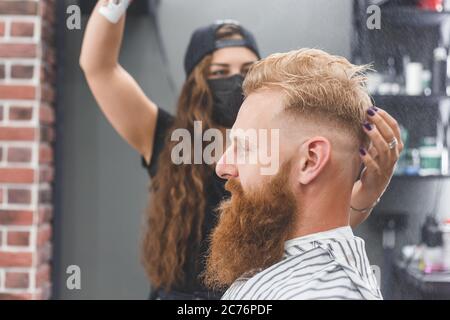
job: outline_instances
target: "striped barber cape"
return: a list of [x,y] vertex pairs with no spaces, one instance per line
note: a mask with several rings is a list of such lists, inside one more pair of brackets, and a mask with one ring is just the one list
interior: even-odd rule
[[282,260],[268,268],[257,273],[250,277],[242,277],[235,281],[225,293],[221,299],[225,300],[286,300],[295,299],[322,300],[363,299],[372,300],[383,299],[376,278],[366,255],[364,240],[354,235],[350,227],[346,226],[289,240],[285,244],[285,252]]

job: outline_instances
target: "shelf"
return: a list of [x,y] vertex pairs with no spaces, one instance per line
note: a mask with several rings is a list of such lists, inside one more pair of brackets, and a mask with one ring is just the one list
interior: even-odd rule
[[416,105],[433,106],[437,106],[440,101],[448,99],[450,100],[450,96],[440,96],[436,95],[424,96],[419,96],[397,95],[380,95],[376,94],[371,96],[375,100],[376,104],[380,104],[380,106],[384,104],[388,104],[397,103],[401,105]]
[[398,180],[425,180],[423,179],[430,180],[435,179],[439,180],[444,179],[450,179],[450,175],[429,175],[425,176],[415,175],[395,175],[394,174],[393,179]]
[[397,6],[399,7],[388,7],[382,8],[381,12],[382,22],[384,20],[393,25],[404,26],[420,27],[431,26],[438,26],[444,22],[450,21],[450,12],[438,12],[419,9],[421,8],[403,6],[403,7]]
[[412,290],[411,293],[417,290],[422,299],[448,299],[450,292],[450,272],[445,272],[426,274],[417,269],[410,266],[408,267],[406,263],[402,261],[396,260],[393,265],[394,267],[394,273],[399,281],[407,285],[408,291]]

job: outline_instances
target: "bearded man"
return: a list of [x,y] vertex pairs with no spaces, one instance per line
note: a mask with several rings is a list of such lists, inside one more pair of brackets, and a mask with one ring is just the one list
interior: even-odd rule
[[[366,254],[364,240],[354,236],[349,225],[350,202],[353,185],[361,173],[362,163],[369,170],[377,170],[376,156],[367,136],[375,144],[377,150],[383,150],[383,162],[394,164],[401,149],[400,134],[394,120],[384,111],[371,105],[371,101],[364,87],[366,66],[355,66],[343,58],[313,49],[304,49],[283,53],[274,54],[252,66],[244,82],[245,99],[232,130],[232,142],[216,166],[216,174],[227,180],[226,187],[232,197],[220,205],[219,222],[211,236],[211,244],[204,280],[212,288],[228,288],[222,299],[383,299]],[[258,159],[261,149],[279,152],[279,167],[275,174],[270,176],[261,174],[264,164],[260,162],[236,161],[236,159]],[[275,149],[273,141],[249,139],[248,130],[279,131],[279,142]]]

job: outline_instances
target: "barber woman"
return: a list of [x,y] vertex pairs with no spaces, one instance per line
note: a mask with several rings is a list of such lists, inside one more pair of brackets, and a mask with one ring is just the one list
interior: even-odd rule
[[[228,195],[224,188],[224,182],[215,175],[214,165],[200,164],[188,164],[176,165],[171,160],[171,150],[179,141],[171,141],[171,134],[174,129],[183,128],[193,133],[194,121],[201,121],[203,129],[216,128],[222,130],[231,127],[237,115],[242,99],[241,85],[249,68],[260,56],[254,37],[250,32],[238,24],[230,21],[216,23],[197,29],[192,35],[185,57],[184,63],[186,78],[179,96],[175,115],[171,115],[146,96],[136,81],[118,62],[125,22],[124,15],[114,24],[98,11],[108,1],[99,1],[91,16],[86,29],[80,59],[80,64],[94,97],[105,116],[121,137],[127,141],[142,157],[145,168],[151,178],[150,195],[151,199],[146,217],[146,227],[142,248],[142,258],[152,289],[152,298],[167,299],[219,299],[222,293],[209,291],[203,285],[199,277],[204,269],[204,258],[208,249],[208,236],[216,224],[215,208],[223,198]],[[394,119],[383,110],[374,108],[368,111],[367,122],[361,127],[370,137],[373,146],[368,150],[361,150],[360,154],[366,168],[354,186],[351,202],[351,225],[354,227],[366,219],[388,185],[402,146],[399,128]]]

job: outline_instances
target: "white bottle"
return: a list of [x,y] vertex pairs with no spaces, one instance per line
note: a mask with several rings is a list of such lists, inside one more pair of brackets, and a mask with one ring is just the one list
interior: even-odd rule
[[414,62],[410,62],[406,67],[406,93],[409,95],[419,95],[423,94],[422,76],[423,68],[423,67],[421,63]]
[[450,271],[450,219],[443,223],[441,227],[443,234],[443,262],[445,270]]
[[109,0],[107,5],[103,6],[100,7],[99,12],[102,15],[109,21],[112,23],[116,24],[124,14],[126,11],[130,3],[130,0]]

